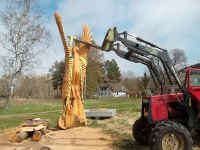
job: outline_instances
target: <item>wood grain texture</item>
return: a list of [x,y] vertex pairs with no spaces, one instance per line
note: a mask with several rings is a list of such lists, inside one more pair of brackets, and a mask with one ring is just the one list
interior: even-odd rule
[[41,131],[34,131],[32,139],[34,141],[40,141],[40,140],[42,136],[42,135]]
[[[56,12],[54,16],[56,20],[64,48],[65,52],[65,70],[62,87],[63,112],[61,116],[59,117],[58,122],[58,127],[62,129],[66,129],[68,128],[81,126],[85,126],[87,123],[86,117],[83,104],[83,96],[82,98],[85,77],[87,64],[87,60],[89,48],[89,46],[82,44],[81,43],[79,47],[77,43],[72,47],[68,47],[63,28],[61,18]],[[83,28],[82,35],[81,39],[85,41],[90,42],[92,41],[92,35],[90,29],[87,25],[83,25]]]

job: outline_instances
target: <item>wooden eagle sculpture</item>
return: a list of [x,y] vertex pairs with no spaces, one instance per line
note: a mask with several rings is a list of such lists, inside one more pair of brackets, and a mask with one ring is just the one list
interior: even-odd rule
[[[64,48],[65,54],[65,71],[63,79],[62,88],[63,111],[62,115],[59,117],[58,122],[58,127],[62,129],[67,129],[72,127],[85,126],[86,126],[87,122],[84,108],[83,103],[83,90],[86,71],[87,63],[88,52],[90,47],[84,44],[80,43],[80,45],[79,45],[75,42],[74,46],[72,43],[73,39],[72,37],[70,47],[68,46],[67,41],[65,37],[64,30],[62,24],[61,17],[56,13],[54,14]],[[88,42],[92,42],[92,35],[89,26],[84,24],[82,33],[81,40]]]

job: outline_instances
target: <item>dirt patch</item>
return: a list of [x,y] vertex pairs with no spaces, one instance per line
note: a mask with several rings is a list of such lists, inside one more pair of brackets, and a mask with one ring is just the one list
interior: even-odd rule
[[[95,121],[94,128],[86,127],[73,128],[68,130],[50,131],[47,135],[43,136],[40,142],[32,142],[30,139],[26,140],[22,143],[18,144],[14,144],[9,142],[9,137],[5,135],[5,131],[0,133],[0,150],[49,150],[40,148],[45,146],[50,148],[53,150],[63,150],[67,149],[72,150],[125,150],[149,150],[149,146],[143,146],[136,143],[132,136],[132,126],[136,119],[140,117],[140,113],[135,113],[133,114],[119,114],[114,117],[110,119],[100,120],[87,120],[91,123],[93,123],[89,121]],[[200,150],[200,148],[196,147],[192,150]],[[13,133],[6,131],[7,134],[11,135]],[[98,127],[101,126],[101,128]]]
[[123,114],[118,114],[114,117],[110,118],[112,119],[98,120],[97,123],[98,124],[103,126],[103,130],[104,130],[108,131],[108,134],[110,130],[112,134],[113,133],[115,132],[119,136],[120,135],[127,134],[127,136],[132,136],[132,127],[135,121],[140,117],[140,113],[129,114],[127,113],[121,113]]
[[62,149],[79,150],[111,150],[112,148],[112,143],[113,143],[112,139],[109,135],[101,133],[101,129],[96,128],[80,127],[78,128],[73,128],[68,130],[50,131],[47,135],[43,136],[41,141],[37,143],[38,142],[32,142],[31,140],[27,140],[22,143],[18,144],[13,144],[9,142],[9,137],[1,134],[0,137],[0,149],[3,150],[40,150],[41,147],[45,146],[50,148],[53,150],[64,150]]

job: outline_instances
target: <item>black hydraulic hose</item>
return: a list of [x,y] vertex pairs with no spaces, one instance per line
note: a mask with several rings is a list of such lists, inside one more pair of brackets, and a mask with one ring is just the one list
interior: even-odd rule
[[157,88],[158,86],[157,82],[159,83],[161,91],[162,94],[163,92],[163,84],[161,78],[160,80],[160,76],[158,72],[157,68],[151,59],[147,57],[141,58],[143,57],[132,54],[132,51],[129,51],[125,56],[126,59],[129,59],[129,57],[132,57],[136,60],[138,61],[135,63],[140,63],[145,65],[147,66],[152,77],[155,82],[154,83]]
[[174,86],[173,85],[173,83],[171,78],[169,74],[168,68],[165,64],[164,62],[163,65],[163,66],[166,73],[168,79],[170,83],[170,85]]
[[[163,72],[160,66],[153,66],[152,69],[154,72],[154,74],[156,74],[158,81],[160,84],[161,90],[161,94],[163,94],[163,85],[165,85],[165,77]],[[161,73],[163,77],[163,79],[162,81],[160,77]],[[158,71],[158,67],[159,69],[161,71]]]
[[[172,85],[173,87],[173,84],[171,76],[172,74],[172,76],[175,80],[181,90],[184,91],[182,86],[181,85],[180,81],[175,71],[171,65],[168,58],[164,58],[169,56],[167,54],[167,50],[164,49],[159,47],[158,46],[139,37],[135,36],[132,36],[138,41],[144,43],[152,47],[148,47],[136,42],[132,41],[127,38],[127,35],[131,35],[126,32],[126,31],[122,33],[124,36],[125,37],[121,37],[119,33],[117,31],[115,27],[115,31],[114,35],[115,37],[113,43],[117,41],[119,41],[123,43],[127,48],[128,50],[132,51],[137,54],[144,57],[153,56],[158,58],[161,62],[163,66],[164,70],[166,73],[166,74],[171,86]],[[163,72],[164,81],[165,83],[165,77]]]
[[124,37],[126,37],[127,40],[127,35],[128,35],[132,37],[133,37],[140,42],[142,42],[151,46],[152,47],[153,47],[166,52],[168,50],[161,48],[153,43],[145,40],[139,37],[138,37],[135,35],[129,34],[126,30],[124,33],[123,31]]
[[[156,87],[158,87],[158,85],[155,78],[157,77],[158,79],[158,73],[157,75],[155,70],[154,69],[156,68],[153,69],[152,65],[153,67],[153,65],[151,61],[152,60],[146,60],[150,58],[146,57],[148,58],[142,58],[140,55],[140,57],[136,55],[134,55],[133,56],[132,51],[126,52],[123,51],[118,48],[119,49],[114,49],[115,53],[119,56],[128,60],[132,62],[139,63],[143,64],[147,66],[151,75],[153,79],[153,81]],[[162,90],[162,86],[160,80],[160,78],[158,82],[160,83],[161,87]]]
[[[175,82],[179,84],[178,85],[182,92],[185,93],[186,91],[181,84],[179,79],[178,78],[174,73],[170,67],[170,66],[167,65],[167,66],[169,69],[169,70],[175,79]],[[175,70],[174,69],[174,71],[175,71]]]
[[[161,52],[157,51],[159,50],[151,49],[155,51],[153,52],[152,52],[145,50],[145,47],[140,45],[141,44],[125,39],[124,39],[120,37],[118,37],[118,41],[119,39],[129,50],[133,51],[139,55],[146,57],[150,55],[153,56],[157,57],[162,63],[165,71],[167,75],[167,77],[171,85],[173,86],[173,83],[171,78],[169,74],[170,73],[172,73],[173,74],[173,78],[174,76],[173,72],[171,70],[169,73],[168,69],[170,70],[168,66],[168,64],[167,66],[164,60],[160,55]],[[157,53],[154,53],[155,52]]]
[[157,89],[158,87],[158,85],[155,78],[154,74],[149,66],[148,67],[149,71],[154,83],[156,87]]
[[139,60],[139,62],[147,66],[149,70],[149,72],[153,74],[154,81],[156,77],[157,78],[157,82],[156,83],[158,82],[160,85],[162,90],[162,80],[161,82],[160,77],[157,70],[155,65],[151,59],[147,57],[143,58],[140,56],[135,55],[131,54],[132,58],[133,56],[134,58]]

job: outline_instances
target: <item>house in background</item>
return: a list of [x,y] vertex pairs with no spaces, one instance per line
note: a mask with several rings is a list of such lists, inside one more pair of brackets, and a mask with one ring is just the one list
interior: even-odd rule
[[121,84],[119,83],[115,83],[117,84],[112,84],[111,87],[112,87],[113,97],[127,97],[128,96],[128,92],[126,88]]
[[113,97],[112,87],[111,89],[110,86],[101,86],[97,89],[97,93],[98,97]]
[[111,83],[107,80],[104,80],[104,83],[100,85],[97,89],[97,93],[95,95],[100,98],[103,97],[127,97],[128,95],[127,89],[120,83]]

